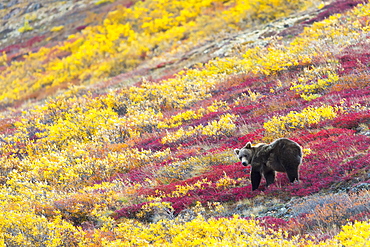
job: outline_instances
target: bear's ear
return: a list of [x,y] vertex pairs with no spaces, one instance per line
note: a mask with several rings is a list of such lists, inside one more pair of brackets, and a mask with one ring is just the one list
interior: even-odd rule
[[234,149],[235,154],[238,155],[239,155],[240,149]]
[[252,147],[252,146],[251,142],[248,142],[244,147],[244,148],[249,149],[253,148]]

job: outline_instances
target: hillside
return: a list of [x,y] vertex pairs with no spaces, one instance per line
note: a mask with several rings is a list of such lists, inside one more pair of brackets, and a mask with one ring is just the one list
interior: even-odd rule
[[[348,0],[326,1],[286,0],[252,1],[230,0],[177,1],[155,0],[136,1],[124,0],[35,1],[7,0],[0,3],[0,142],[0,246],[370,246],[370,153],[370,51],[370,4],[365,1]],[[248,143],[268,143],[283,137],[291,139],[302,145],[303,153],[299,182],[290,183],[285,173],[277,173],[275,183],[266,188],[264,178],[258,190],[252,191],[250,175],[251,167],[243,167],[233,151]]]

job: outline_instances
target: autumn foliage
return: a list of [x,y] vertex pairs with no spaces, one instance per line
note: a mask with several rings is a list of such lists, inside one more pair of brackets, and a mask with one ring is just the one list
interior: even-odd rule
[[[369,170],[370,118],[369,56],[370,4],[343,0],[324,6],[315,1],[294,0],[248,1],[231,0],[179,1],[146,0],[123,4],[118,1],[90,1],[97,6],[117,6],[95,25],[91,25],[72,35],[65,41],[35,49],[25,46],[18,49],[5,49],[0,60],[0,197],[0,246],[229,246],[365,246],[370,240]],[[300,171],[300,182],[291,184],[284,174],[278,174],[275,183],[262,191],[251,191],[250,167],[243,167],[231,151],[247,142],[268,142],[281,137],[291,138],[302,146],[304,155]],[[231,49],[203,62],[173,69],[194,50],[217,39],[236,39],[254,27],[267,27],[266,23],[276,23],[296,12],[322,9],[312,19],[284,26],[284,30],[252,41],[231,43]],[[158,70],[164,74],[158,79],[149,78],[146,73]],[[31,32],[32,21],[18,32]],[[50,33],[62,32],[66,27],[56,26]]]

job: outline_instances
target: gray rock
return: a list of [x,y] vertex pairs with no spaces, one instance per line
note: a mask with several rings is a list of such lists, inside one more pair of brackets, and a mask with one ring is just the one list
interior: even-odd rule
[[25,13],[29,13],[37,10],[43,7],[44,6],[40,3],[30,3],[27,7],[25,11]]
[[20,2],[17,0],[11,0],[7,5],[8,8],[12,7]]
[[19,7],[15,8],[9,11],[10,12],[6,14],[3,18],[5,20],[7,20],[13,17],[14,16],[18,15],[21,11],[21,8],[17,8]]
[[370,190],[370,183],[362,182],[364,183],[360,183],[352,187],[349,191],[351,193],[357,193],[364,190]]

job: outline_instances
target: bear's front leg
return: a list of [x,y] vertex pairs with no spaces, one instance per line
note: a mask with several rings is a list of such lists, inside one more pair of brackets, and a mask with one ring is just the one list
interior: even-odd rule
[[260,184],[261,178],[262,178],[260,170],[252,167],[251,175],[252,189],[253,190],[259,189],[258,188]]

